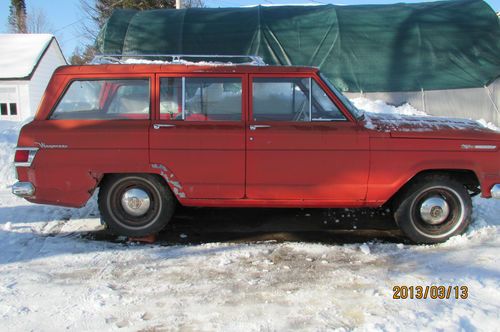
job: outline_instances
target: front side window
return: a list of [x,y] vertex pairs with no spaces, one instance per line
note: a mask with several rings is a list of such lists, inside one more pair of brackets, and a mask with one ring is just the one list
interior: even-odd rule
[[311,121],[330,121],[347,120],[343,114],[327,94],[316,82],[317,81],[312,80],[312,86]]
[[253,78],[253,121],[309,121],[309,78]]
[[184,78],[162,78],[160,81],[160,118],[168,120],[203,121],[240,121],[242,117],[242,86],[240,78],[222,78],[200,77],[188,77]]
[[311,78],[254,78],[252,87],[253,89],[252,103],[253,107],[253,121],[282,121],[295,122],[326,121],[345,120],[345,118],[338,108],[318,84]]
[[50,118],[53,119],[149,119],[150,109],[149,79],[138,79],[116,80],[111,79],[109,80],[81,80],[72,82],[55,109]]
[[348,110],[358,119],[362,117],[364,113],[363,111],[355,107],[348,98],[344,95],[333,85],[328,78],[321,73],[319,75],[324,82],[329,88],[341,101]]

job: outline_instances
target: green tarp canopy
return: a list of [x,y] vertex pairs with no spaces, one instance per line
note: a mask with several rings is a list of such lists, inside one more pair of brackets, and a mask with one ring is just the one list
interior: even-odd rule
[[236,54],[261,55],[267,64],[317,66],[343,91],[358,92],[413,91],[481,87],[496,79],[500,73],[500,29],[499,20],[495,13],[483,0],[459,0],[408,4],[339,6],[335,5],[228,8],[198,8],[177,10],[169,9],[140,11],[130,10],[116,10],[101,31],[96,44],[102,54]]

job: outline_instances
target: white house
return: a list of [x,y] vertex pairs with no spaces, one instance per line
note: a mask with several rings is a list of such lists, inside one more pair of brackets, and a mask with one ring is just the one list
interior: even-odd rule
[[0,58],[0,120],[12,120],[19,121],[34,115],[50,78],[57,67],[67,64],[57,41],[53,35],[49,34],[0,34],[0,43],[1,47]]

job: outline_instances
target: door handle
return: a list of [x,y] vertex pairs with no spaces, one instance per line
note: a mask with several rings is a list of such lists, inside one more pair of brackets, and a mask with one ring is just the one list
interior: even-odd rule
[[250,125],[250,127],[249,127],[251,131],[255,131],[256,129],[263,128],[269,128],[272,126],[268,125]]
[[174,124],[153,124],[153,128],[155,129],[166,128],[171,128],[177,126]]

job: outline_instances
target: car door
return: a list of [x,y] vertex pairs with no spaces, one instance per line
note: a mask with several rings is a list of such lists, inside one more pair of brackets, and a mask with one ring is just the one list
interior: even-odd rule
[[150,129],[150,162],[169,171],[179,182],[181,196],[194,199],[235,199],[244,197],[245,170],[245,121],[246,103],[242,102],[246,99],[244,85],[246,84],[245,75],[231,74],[188,74],[180,76],[157,75],[156,119]]
[[365,200],[369,166],[368,139],[367,132],[340,110],[339,103],[321,80],[310,75],[264,75],[256,74],[249,77],[250,113],[247,131],[246,196],[251,199],[296,200],[326,200],[344,202],[360,201]]

